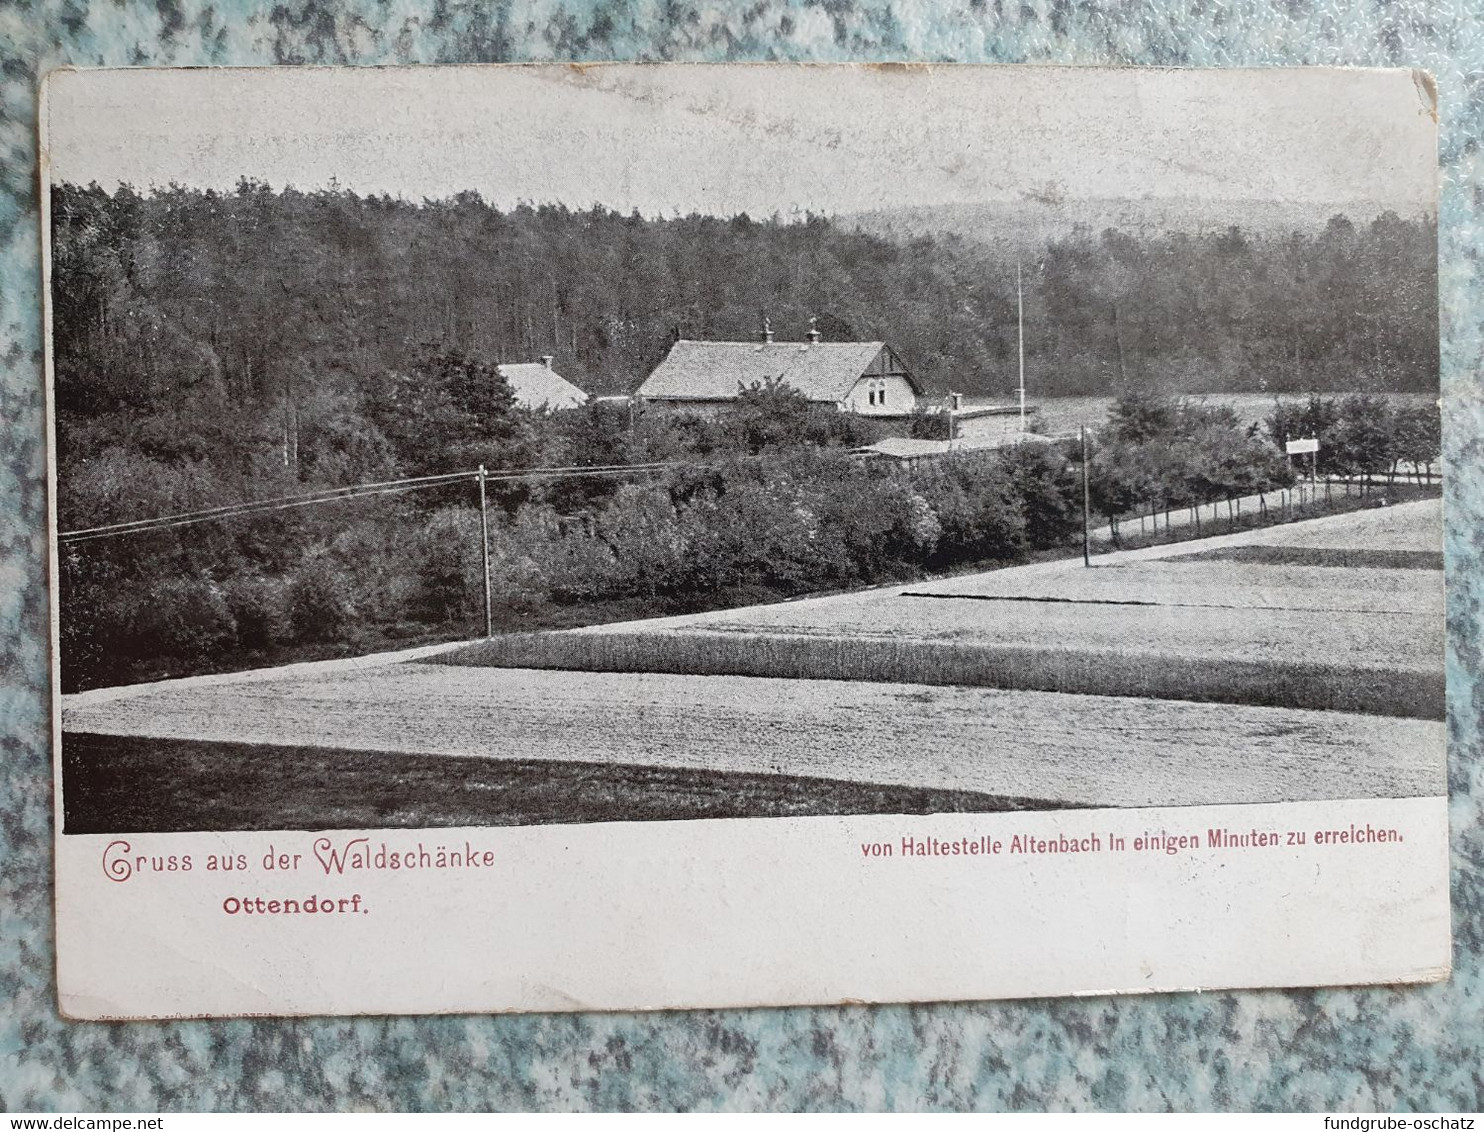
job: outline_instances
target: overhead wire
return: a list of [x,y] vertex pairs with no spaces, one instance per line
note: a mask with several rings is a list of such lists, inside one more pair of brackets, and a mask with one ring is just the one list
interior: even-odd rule
[[485,482],[507,482],[528,479],[598,476],[651,472],[678,466],[672,461],[656,461],[647,463],[587,466],[580,465],[518,469],[475,470],[362,484],[258,500],[62,532],[57,537],[60,543],[72,544],[130,534],[144,533],[219,520],[280,511],[323,503],[401,493],[463,482],[477,482],[482,474]]

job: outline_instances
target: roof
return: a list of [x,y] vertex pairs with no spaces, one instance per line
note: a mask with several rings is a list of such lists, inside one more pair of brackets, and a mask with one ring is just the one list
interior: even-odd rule
[[854,452],[865,455],[878,455],[901,459],[941,455],[949,451],[949,442],[945,440],[932,440],[888,437],[877,443],[855,449]]
[[587,402],[587,394],[542,363],[497,364],[496,370],[511,386],[517,405],[523,408],[536,409],[544,407],[554,410],[579,407]]
[[[883,342],[716,342],[681,340],[674,343],[666,357],[639,388],[636,395],[649,399],[715,401],[736,399],[740,388],[779,380],[800,391],[809,401],[835,403],[843,400],[887,344]],[[922,391],[915,379],[907,377],[917,391]]]
[[856,454],[868,456],[879,456],[903,460],[940,456],[964,452],[989,450],[1010,447],[1022,443],[1053,443],[1051,438],[1029,433],[1016,433],[1003,436],[962,438],[953,440],[929,440],[889,437],[877,443],[851,450]]

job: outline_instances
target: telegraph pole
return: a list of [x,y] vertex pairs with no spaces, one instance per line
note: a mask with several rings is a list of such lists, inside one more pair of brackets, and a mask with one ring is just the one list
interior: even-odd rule
[[1081,451],[1083,530],[1083,554],[1085,567],[1090,567],[1090,497],[1088,457],[1085,425],[1079,425],[1079,438]]
[[478,469],[477,476],[479,491],[482,553],[483,588],[483,602],[485,637],[492,637],[492,592],[486,484],[487,474],[485,465],[481,464]]

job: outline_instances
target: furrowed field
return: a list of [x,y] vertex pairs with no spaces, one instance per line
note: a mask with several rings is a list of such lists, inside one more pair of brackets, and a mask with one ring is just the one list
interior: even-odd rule
[[[1441,723],[1356,715],[973,688],[795,679],[495,670],[408,663],[289,679],[156,689],[96,705],[71,705],[63,716],[69,745],[81,737],[78,766],[119,757],[106,737],[125,736],[129,771],[141,770],[138,738],[169,740],[152,748],[174,768],[170,788],[148,802],[128,802],[141,824],[181,807],[180,791],[208,804],[212,822],[275,815],[278,829],[352,824],[366,804],[343,775],[323,774],[359,754],[359,770],[386,800],[376,819],[402,825],[461,824],[479,806],[467,796],[448,812],[428,812],[429,791],[405,756],[445,756],[449,777],[485,776],[478,792],[498,794],[536,763],[574,792],[555,821],[647,816],[593,765],[685,772],[668,816],[699,816],[684,792],[700,800],[744,775],[765,812],[837,812],[829,806],[781,808],[786,799],[756,796],[756,779],[787,779],[855,786],[858,805],[873,786],[959,795],[958,809],[995,810],[1031,804],[1121,806],[1330,797],[1340,781],[1352,797],[1441,791]],[[129,801],[131,782],[93,774],[94,788],[68,792],[68,831],[90,828],[100,807]],[[249,768],[255,773],[250,791],[237,776]],[[278,777],[261,774],[269,758]]]
[[[626,671],[789,676],[967,685],[1347,711],[1443,719],[1443,591],[1441,570],[1354,568],[1191,559],[1294,547],[1294,539],[1343,544],[1394,526],[1391,551],[1407,550],[1437,529],[1438,504],[1429,502],[1389,509],[1385,521],[1342,516],[1286,528],[1098,558],[1092,570],[1068,561],[820,599],[549,634],[511,635],[441,656],[440,663]],[[1331,548],[1299,547],[1297,557],[1323,560]],[[1343,529],[1353,520],[1362,533]]]
[[[1443,792],[1442,576],[1436,565],[1439,505],[1431,501],[1104,557],[1089,571],[1078,562],[1056,562],[770,606],[544,634],[525,634],[453,648],[84,693],[63,698],[66,828],[77,831],[201,828],[278,828],[463,824],[1181,804],[1428,795]],[[1336,564],[1335,556],[1359,555],[1361,565]]]

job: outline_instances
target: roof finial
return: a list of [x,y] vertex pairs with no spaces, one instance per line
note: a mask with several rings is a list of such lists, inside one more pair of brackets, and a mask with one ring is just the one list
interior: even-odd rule
[[817,328],[817,316],[811,316],[809,320],[810,327],[807,336],[810,342],[814,344],[819,343],[821,336]]
[[770,318],[765,315],[763,319],[763,343],[773,343],[773,332]]

